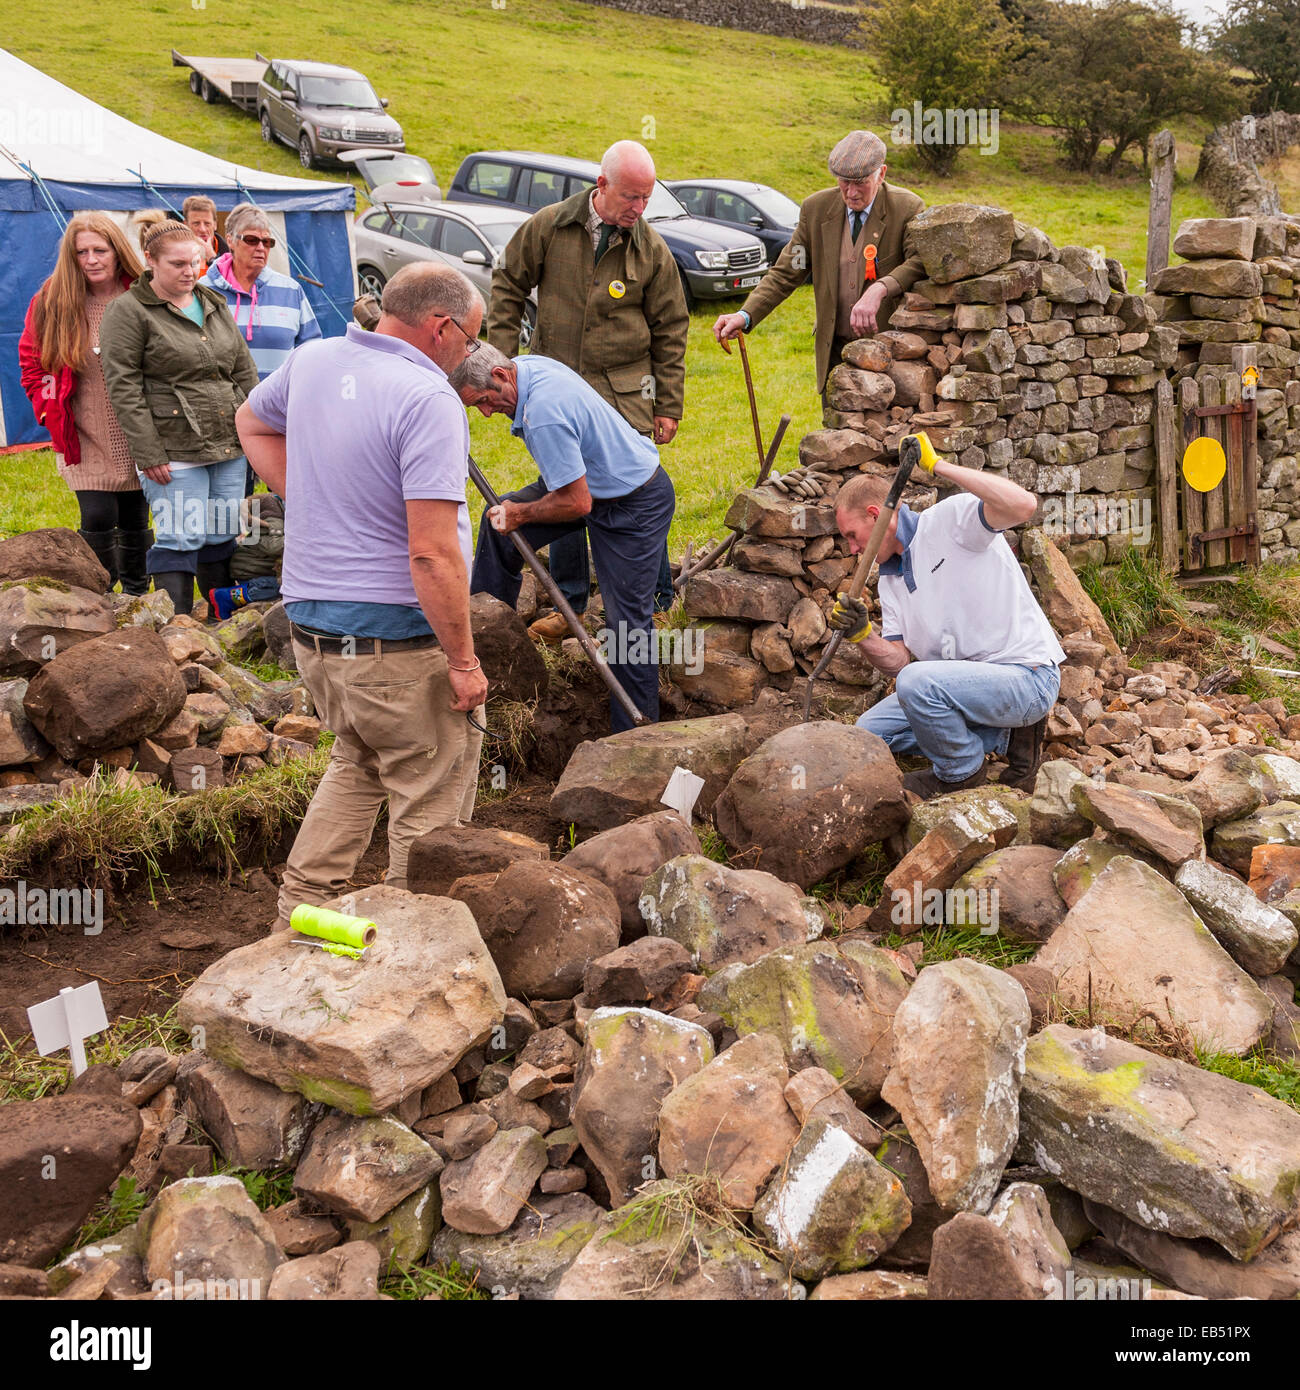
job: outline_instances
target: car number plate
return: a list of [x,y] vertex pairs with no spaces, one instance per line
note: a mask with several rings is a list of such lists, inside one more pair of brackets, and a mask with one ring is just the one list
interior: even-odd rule
[[751,288],[761,283],[762,276],[755,275],[743,278],[739,281],[739,288]]

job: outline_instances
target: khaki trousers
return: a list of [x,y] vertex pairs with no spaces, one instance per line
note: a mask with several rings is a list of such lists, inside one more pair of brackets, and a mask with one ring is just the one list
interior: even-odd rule
[[[299,903],[320,904],[342,893],[369,845],[379,811],[388,800],[389,865],[384,882],[405,889],[408,851],[415,838],[440,826],[468,823],[473,813],[482,740],[462,711],[452,710],[447,658],[441,647],[386,651],[377,639],[374,654],[343,655],[308,646],[295,636],[294,647],[300,673],[324,725],[336,735],[329,761],[290,853],[279,897],[279,914],[285,920]],[[483,723],[482,707],[474,715]]]

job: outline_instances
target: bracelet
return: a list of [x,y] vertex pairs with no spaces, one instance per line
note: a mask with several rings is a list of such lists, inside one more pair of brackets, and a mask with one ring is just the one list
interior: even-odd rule
[[481,663],[479,659],[475,657],[473,664],[468,666],[455,666],[448,662],[450,671],[451,670],[463,673],[481,669]]

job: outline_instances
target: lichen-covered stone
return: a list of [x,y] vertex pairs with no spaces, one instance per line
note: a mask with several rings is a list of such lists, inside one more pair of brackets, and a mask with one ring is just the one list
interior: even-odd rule
[[1044,1168],[1082,1196],[1121,1212],[1142,1226],[1174,1236],[1212,1239],[1239,1260],[1250,1260],[1294,1220],[1300,1181],[1300,1114],[1257,1088],[1151,1052],[1095,1029],[1083,1032],[1057,1023],[1030,1038],[1021,1093],[1021,1138],[1016,1157]]
[[1213,863],[1190,861],[1181,866],[1174,881],[1200,918],[1238,964],[1253,976],[1269,976],[1279,971],[1300,942],[1300,934],[1293,923],[1279,911],[1262,901],[1238,878]]

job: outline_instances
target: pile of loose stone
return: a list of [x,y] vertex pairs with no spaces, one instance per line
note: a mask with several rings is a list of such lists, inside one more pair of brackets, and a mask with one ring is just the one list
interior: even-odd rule
[[[314,749],[322,727],[307,688],[294,678],[263,680],[249,667],[268,661],[289,672],[297,670],[283,603],[253,603],[211,625],[190,614],[175,614],[169,597],[159,590],[134,598],[109,591],[109,576],[82,538],[68,529],[52,528],[19,534],[0,543],[0,824],[77,788],[99,771],[124,788],[156,785],[186,795],[213,789],[289,758],[305,757]],[[494,696],[534,700],[547,688],[547,667],[526,633],[523,616],[485,594],[472,600],[473,632]],[[194,612],[206,616],[206,602]]]
[[[35,1297],[375,1297],[384,1268],[455,1262],[497,1298],[1077,1298],[1117,1296],[1296,1298],[1300,1283],[1300,1113],[1259,1089],[1192,1065],[1194,1044],[1229,1054],[1299,1055],[1300,763],[1230,747],[1173,792],[1090,778],[1064,759],[1044,764],[1032,795],[990,786],[914,805],[886,748],[874,735],[834,721],[792,725],[758,741],[742,716],[726,714],[636,730],[580,745],[553,794],[552,809],[583,836],[562,859],[515,833],[471,827],[426,834],[412,850],[408,891],[376,885],[333,903],[379,925],[363,959],[339,959],[277,933],[228,953],[191,985],[178,1012],[194,1048],[180,1057],[154,1048],[88,1073],[64,1096],[0,1106],[0,1290]],[[122,1171],[154,1196],[136,1225],[45,1268]],[[924,965],[919,930],[946,920],[1020,946],[1033,960],[1002,970],[968,957]],[[703,857],[697,829],[657,800],[677,765],[704,779],[695,813],[712,821],[730,862]],[[218,1155],[230,1168],[293,1171],[293,1198],[261,1212],[237,1178],[210,1174]],[[836,900],[833,883],[882,851],[893,866],[874,907]],[[40,1154],[59,1153],[59,1181],[40,1181]]]
[[1300,552],[1300,492],[1297,488],[1297,453],[1300,449],[1300,302],[1296,284],[1300,274],[1300,222],[1286,217],[1191,219],[1180,225],[1172,249],[1186,261],[1158,272],[1146,300],[1158,325],[1177,332],[1180,344],[1174,378],[1231,375],[1234,345],[1253,344],[1259,373],[1258,391],[1259,525],[1262,558],[1279,563],[1294,561]]
[[109,591],[109,576],[75,531],[54,528],[21,534],[0,543],[0,819],[8,821],[33,806],[49,803],[102,768],[120,786],[160,785],[185,794],[218,787],[260,768],[312,752],[320,729],[306,690],[295,681],[262,681],[247,666],[268,657],[263,622],[266,604],[241,609],[225,622],[209,626],[188,614],[174,614],[170,598],[159,590],[134,598]]

